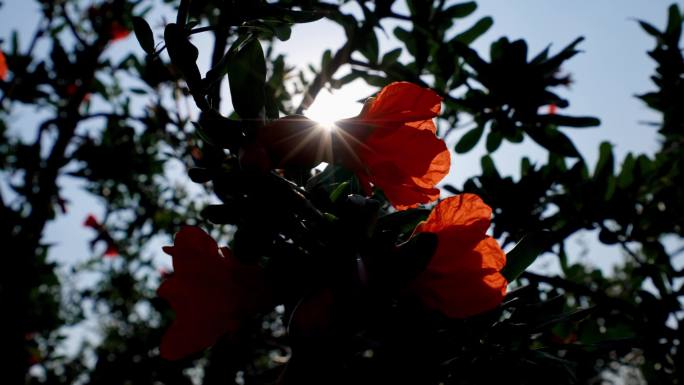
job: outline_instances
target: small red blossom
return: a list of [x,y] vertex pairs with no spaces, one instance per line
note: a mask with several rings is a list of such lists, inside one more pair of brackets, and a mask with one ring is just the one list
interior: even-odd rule
[[119,256],[119,251],[117,247],[113,243],[109,242],[107,244],[107,249],[105,250],[104,257],[109,258],[113,258]]
[[195,161],[199,161],[202,160],[203,156],[202,151],[196,146],[192,146],[190,152],[190,154]]
[[552,103],[548,105],[548,114],[551,115],[556,115],[557,113],[557,105],[554,103]]
[[[77,84],[71,83],[66,86],[65,91],[66,95],[71,98],[72,98],[77,94],[79,90],[79,86]],[[82,97],[82,101],[87,102],[89,101],[91,97],[91,93],[85,93]]]
[[[434,186],[448,174],[450,166],[450,155],[445,143],[436,136],[436,127],[432,119],[439,114],[441,97],[431,90],[406,82],[395,82],[383,88],[376,97],[366,102],[361,113],[356,117],[337,122],[337,128],[332,131],[324,129],[315,122],[303,116],[290,116],[277,120],[259,130],[256,143],[251,145],[241,156],[242,162],[260,169],[272,167],[313,167],[322,162],[342,164],[355,172],[368,194],[373,186],[382,190],[394,207],[400,210],[437,200],[440,191]],[[261,156],[260,152],[266,152],[268,156]]]
[[85,227],[89,227],[95,229],[100,229],[102,226],[97,219],[93,214],[89,214],[86,218],[82,225]]
[[160,350],[162,358],[176,360],[211,346],[224,334],[237,332],[242,321],[265,309],[270,303],[262,269],[256,265],[241,264],[232,254],[228,248],[219,248],[217,244],[207,233],[196,227],[183,227],[175,236],[174,246],[163,248],[164,252],[172,256],[174,273],[162,283],[157,292],[159,296],[167,300],[176,313],[176,318],[162,339]]
[[2,80],[6,80],[8,76],[9,72],[9,71],[4,53],[0,49],[0,79]]
[[116,21],[112,21],[110,27],[110,42],[113,42],[125,39],[127,37],[128,37],[131,31],[120,23]]
[[490,224],[491,210],[476,194],[461,194],[439,202],[427,219],[416,227],[415,233],[435,233],[438,238],[437,247],[425,271],[420,274],[410,287],[421,299],[426,307],[437,310],[452,318],[464,318],[490,310],[500,304],[505,295],[508,282],[500,272],[506,262],[506,256],[496,240],[485,234]]
[[72,83],[71,83],[66,86],[66,94],[67,96],[71,96],[75,95],[78,90],[78,86],[76,84]]

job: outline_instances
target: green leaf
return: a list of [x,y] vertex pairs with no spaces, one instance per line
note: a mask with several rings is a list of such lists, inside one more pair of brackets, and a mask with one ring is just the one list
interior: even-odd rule
[[614,166],[614,157],[612,151],[613,146],[608,142],[602,142],[600,145],[600,153],[594,173],[594,178],[599,179],[604,179],[613,174]]
[[321,59],[321,69],[324,69],[329,66],[329,65],[332,60],[332,54],[330,49],[328,49],[324,51],[324,52]]
[[354,174],[346,168],[334,165],[329,165],[320,173],[319,173],[308,180],[306,184],[306,190],[311,191],[323,187],[327,188],[333,185],[342,183],[353,178]]
[[236,205],[230,205],[220,204],[218,205],[209,205],[202,209],[200,215],[207,220],[215,224],[237,224],[239,220],[239,214]]
[[579,128],[592,127],[602,124],[598,118],[590,117],[577,117],[555,114],[546,114],[544,115],[539,115],[538,118],[539,121],[544,124],[550,124],[558,126],[563,126]]
[[477,21],[473,26],[461,33],[455,36],[452,40],[458,41],[464,44],[469,45],[485,33],[492,27],[494,22],[492,17],[486,16]]
[[52,49],[50,53],[50,57],[54,68],[56,73],[66,73],[71,65],[68,55],[58,39],[54,39]]
[[499,177],[500,175],[493,160],[490,156],[486,155],[481,158],[481,164],[482,172],[483,176],[492,177]]
[[356,71],[353,71],[348,74],[338,79],[334,79],[331,81],[331,85],[335,88],[340,88],[345,85],[354,81],[360,77],[362,77],[364,73]]
[[640,99],[645,103],[651,108],[656,110],[660,110],[663,106],[661,96],[659,92],[649,92],[651,93],[646,93],[636,96]]
[[548,45],[547,47],[538,54],[531,60],[530,60],[529,64],[533,65],[537,65],[543,62],[548,59],[548,56],[550,51],[551,45]]
[[677,4],[672,4],[668,10],[668,23],[665,33],[674,41],[678,41],[681,35],[682,29],[682,15]]
[[291,36],[291,29],[289,25],[283,24],[278,24],[274,26],[274,28],[275,36],[281,41],[288,41]]
[[478,126],[470,130],[465,134],[463,136],[455,146],[455,151],[458,153],[465,153],[471,150],[477,144],[481,137],[484,131],[484,125],[478,125]]
[[492,153],[496,151],[499,147],[501,145],[503,138],[502,134],[498,131],[490,131],[487,136],[486,143],[486,148],[488,152]]
[[400,56],[402,52],[402,48],[397,48],[391,51],[390,51],[383,55],[381,62],[381,66],[384,67],[390,66],[396,62]]
[[553,56],[547,60],[540,66],[542,71],[546,73],[550,73],[557,72],[562,63],[571,58],[581,51],[576,48],[585,38],[581,36],[577,38],[567,46],[562,49],[559,53]]
[[553,126],[547,126],[545,127],[525,127],[525,132],[537,143],[551,152],[567,157],[580,157],[580,155],[573,143],[568,137]]
[[379,45],[376,34],[374,32],[370,32],[366,37],[365,41],[363,45],[359,50],[368,60],[371,63],[375,63],[378,61],[379,49]]
[[393,32],[396,37],[403,42],[408,51],[413,55],[415,55],[416,49],[416,43],[413,34],[405,29],[400,27],[396,27]]
[[631,185],[634,181],[634,169],[636,164],[636,160],[632,154],[628,153],[623,162],[621,168],[617,183],[620,188],[625,189]]
[[199,84],[201,77],[199,70],[196,63],[199,52],[195,46],[187,40],[187,38],[175,23],[171,23],[166,26],[164,33],[164,38],[169,56],[173,64],[183,73],[185,80],[191,88]]
[[650,35],[656,38],[660,39],[664,36],[663,35],[658,29],[651,24],[645,21],[639,20],[638,22],[644,31]]
[[369,74],[362,74],[361,76],[367,84],[377,87],[381,88],[385,86],[390,83],[390,79],[387,78],[382,76]]
[[349,180],[341,183],[330,193],[329,197],[331,202],[335,203],[345,192],[349,190],[350,184]]
[[456,4],[444,10],[443,13],[446,17],[447,16],[452,19],[455,18],[463,18],[473,13],[477,8],[477,4],[472,1],[469,2],[467,2]]
[[241,126],[240,122],[236,120],[227,119],[214,110],[207,111],[209,112],[204,112],[200,115],[198,132],[205,137],[204,139],[210,143],[223,148],[235,148],[240,144],[243,138]]
[[380,217],[377,222],[376,227],[376,231],[389,232],[401,234],[408,234],[412,233],[414,229],[420,222],[425,220],[430,214],[431,210],[427,209],[411,209],[396,212]]
[[293,23],[306,23],[313,22],[319,20],[324,17],[324,14],[319,12],[313,11],[298,11],[283,9],[280,14],[275,16],[281,16],[285,21]]
[[506,266],[502,269],[501,274],[510,282],[518,278],[524,271],[524,270],[534,262],[538,256],[547,251],[552,244],[551,232],[545,231],[541,231],[528,234],[506,255]]
[[239,47],[230,61],[228,65],[228,76],[232,102],[236,113],[243,119],[259,118],[265,103],[265,93],[264,89],[266,77],[266,65],[262,48],[258,39],[252,38]]
[[149,54],[154,54],[155,49],[154,48],[155,43],[152,30],[148,23],[141,17],[133,17],[133,26],[135,35],[140,45],[145,52]]
[[315,21],[320,19],[325,15],[322,12],[305,10],[294,10],[275,4],[270,4],[254,1],[256,2],[245,2],[245,6],[249,3],[251,8],[253,3],[260,19],[267,20],[272,20],[282,22],[284,21],[290,23],[306,23]]
[[191,180],[196,183],[206,183],[210,181],[213,175],[209,170],[204,168],[193,167],[188,170],[188,175]]

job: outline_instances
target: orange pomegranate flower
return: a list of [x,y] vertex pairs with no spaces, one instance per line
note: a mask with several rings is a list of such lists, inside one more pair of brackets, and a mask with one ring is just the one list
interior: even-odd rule
[[502,302],[507,286],[507,281],[500,272],[506,262],[506,256],[496,240],[485,234],[490,224],[491,210],[476,194],[462,194],[442,200],[433,210],[427,219],[416,227],[415,233],[435,233],[438,238],[437,248],[425,271],[420,274],[410,287],[421,299],[426,307],[437,310],[452,318],[465,318],[492,309]]
[[4,53],[0,50],[0,79],[2,80],[6,80],[9,72],[6,60]]
[[439,190],[434,186],[447,175],[450,165],[450,156],[445,143],[436,136],[436,127],[432,119],[439,114],[441,97],[431,90],[406,82],[395,82],[383,88],[376,97],[369,99],[358,116],[337,122],[335,131],[331,131],[321,128],[318,124],[303,116],[291,116],[280,119],[264,127],[258,132],[256,145],[251,145],[242,158],[263,169],[265,163],[254,160],[263,147],[269,155],[268,165],[280,166],[313,167],[322,162],[342,164],[355,172],[366,191],[370,193],[372,185],[381,189],[395,208],[402,210],[433,201],[439,197]]
[[174,246],[162,248],[168,254],[172,256],[174,271],[161,285],[158,290],[159,296],[167,300],[176,313],[176,318],[162,339],[160,350],[162,358],[176,360],[200,351],[215,343],[220,336],[238,331],[240,323],[268,305],[268,297],[262,270],[258,266],[244,265],[237,261],[228,248],[219,248],[217,244],[207,233],[196,227],[184,227],[176,234]]
[[355,153],[358,158],[353,164],[357,175],[368,192],[372,184],[381,189],[395,208],[400,210],[415,207],[419,204],[432,202],[438,198],[440,191],[434,186],[448,174],[450,166],[450,155],[443,140],[436,137],[436,125],[431,119],[439,115],[442,98],[433,91],[408,82],[395,82],[383,88],[377,96],[367,101],[361,114],[357,117],[341,122],[342,134],[359,130],[360,127],[366,127],[367,133],[365,137],[360,135],[354,139],[359,140]]

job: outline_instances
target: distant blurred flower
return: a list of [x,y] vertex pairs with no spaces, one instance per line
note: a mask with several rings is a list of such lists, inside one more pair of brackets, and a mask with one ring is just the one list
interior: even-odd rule
[[552,103],[548,105],[548,113],[549,115],[553,115],[557,114],[557,105],[554,103]]
[[95,229],[100,229],[101,225],[97,219],[93,214],[88,214],[88,215],[83,223],[84,228],[85,227],[89,227]]
[[435,309],[452,318],[464,318],[490,310],[500,304],[506,292],[507,281],[500,272],[506,262],[506,256],[496,240],[485,234],[490,224],[491,210],[476,194],[461,194],[439,202],[426,221],[416,226],[415,233],[435,233],[438,238],[437,248],[425,271],[420,274],[411,286],[428,308]]
[[[78,87],[76,84],[72,83],[66,86],[66,95],[69,97],[73,97],[78,91]],[[83,96],[82,100],[86,102],[90,101],[91,95],[91,94],[86,92]]]
[[110,41],[113,42],[124,39],[129,36],[131,31],[120,23],[116,21],[112,21],[110,28]]
[[4,53],[0,49],[0,79],[5,80],[6,80],[9,72],[6,60]]
[[164,252],[172,256],[174,272],[158,289],[159,296],[167,300],[176,313],[176,319],[163,337],[160,350],[163,358],[171,360],[179,359],[208,347],[215,343],[222,334],[237,332],[242,321],[267,308],[270,302],[262,269],[257,265],[242,265],[232,254],[228,248],[219,248],[217,244],[207,233],[196,227],[183,227],[175,236],[174,246],[163,248]]
[[117,256],[119,256],[119,251],[117,247],[112,243],[108,242],[107,244],[107,248],[105,251],[104,256],[108,258],[113,258]]

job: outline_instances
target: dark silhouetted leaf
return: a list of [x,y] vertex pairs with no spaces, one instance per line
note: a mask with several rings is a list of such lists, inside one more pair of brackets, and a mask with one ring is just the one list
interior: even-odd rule
[[539,115],[538,118],[539,121],[544,124],[550,124],[558,126],[563,126],[579,128],[594,127],[602,124],[598,118],[590,117],[577,117],[555,114],[549,114],[547,115]]
[[464,44],[470,44],[485,33],[492,27],[494,22],[492,18],[488,16],[486,16],[477,21],[473,26],[457,35],[456,35],[452,41],[455,40],[460,42]]
[[477,8],[477,4],[472,1],[469,2],[459,3],[451,6],[442,11],[444,15],[450,18],[463,18],[473,13]]
[[148,23],[143,18],[139,17],[133,17],[133,22],[134,32],[137,40],[144,51],[149,54],[153,54],[155,50],[154,45],[155,45],[152,31]]
[[254,38],[249,40],[240,46],[232,57],[228,67],[228,76],[232,101],[236,113],[243,119],[258,118],[260,115],[265,102],[265,97],[264,88],[266,77],[266,66],[263,52],[261,45],[257,39]]
[[540,145],[550,151],[566,157],[579,157],[580,155],[571,140],[564,134],[557,129],[551,126],[542,127],[528,128],[525,130],[532,139]]
[[551,232],[538,232],[526,235],[507,255],[505,268],[500,272],[510,283],[523,273],[526,268],[534,262],[539,255],[548,250],[552,242]]
[[484,131],[484,127],[482,125],[478,125],[478,126],[470,130],[466,133],[463,136],[458,142],[455,147],[455,151],[458,153],[465,153],[471,150],[477,144],[481,137]]

